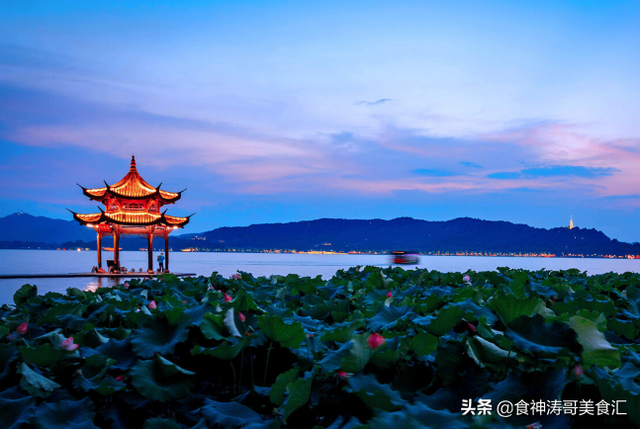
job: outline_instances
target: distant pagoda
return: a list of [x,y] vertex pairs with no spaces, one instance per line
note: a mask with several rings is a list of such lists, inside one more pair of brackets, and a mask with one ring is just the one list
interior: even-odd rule
[[571,230],[574,228],[574,224],[572,219],[572,215],[570,218],[570,223],[568,229]]
[[135,157],[132,156],[129,173],[116,183],[110,186],[105,180],[105,187],[90,189],[80,186],[86,196],[105,205],[106,211],[99,206],[100,213],[86,214],[79,214],[72,211],[74,218],[81,224],[93,228],[97,233],[98,267],[102,269],[101,238],[105,236],[113,236],[114,242],[114,264],[117,271],[120,267],[119,248],[121,234],[146,237],[148,241],[148,268],[149,272],[153,271],[153,237],[164,237],[166,258],[165,271],[169,270],[169,232],[187,225],[191,216],[185,217],[179,217],[166,215],[166,211],[160,212],[162,206],[174,203],[180,199],[183,191],[177,193],[164,191],[160,189],[161,184],[156,187],[152,186],[143,179],[137,171]]

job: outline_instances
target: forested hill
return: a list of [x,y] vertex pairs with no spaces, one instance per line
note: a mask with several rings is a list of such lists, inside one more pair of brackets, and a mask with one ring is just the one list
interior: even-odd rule
[[[189,248],[202,250],[241,251],[266,251],[270,250],[387,252],[393,250],[413,250],[425,253],[534,253],[541,254],[598,256],[611,255],[640,255],[640,244],[629,244],[610,239],[603,233],[594,229],[574,228],[570,230],[565,227],[549,229],[538,228],[502,221],[490,221],[467,218],[460,218],[448,221],[427,221],[408,218],[389,220],[372,219],[368,220],[322,219],[309,221],[274,224],[258,224],[245,227],[225,227],[199,234],[171,235],[170,244],[174,250]],[[87,247],[95,250],[95,232],[74,222],[31,216],[27,214],[15,214],[0,219],[4,227],[0,231],[0,248],[62,248]],[[146,247],[146,239],[135,237],[122,239],[121,245],[126,250],[135,250]],[[157,238],[153,246],[164,247],[164,241]],[[111,246],[110,240],[105,238],[102,245]]]
[[[594,229],[574,228],[570,230],[565,227],[546,229],[502,221],[490,221],[467,218],[460,218],[448,221],[427,221],[408,218],[400,218],[391,220],[360,220],[326,219],[278,224],[259,224],[246,227],[225,227],[203,233],[207,247],[223,249],[291,249],[300,250],[368,251],[411,250],[427,252],[551,253],[560,256],[564,254],[600,255],[640,255],[640,244],[629,244],[610,239],[603,233]],[[203,241],[198,247],[205,246]]]

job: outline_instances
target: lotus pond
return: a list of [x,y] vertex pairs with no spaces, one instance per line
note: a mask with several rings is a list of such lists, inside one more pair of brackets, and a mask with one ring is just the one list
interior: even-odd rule
[[[357,267],[339,271],[329,280],[292,275],[255,278],[250,274],[179,279],[169,274],[90,292],[69,288],[65,294],[38,295],[36,286],[26,285],[14,294],[15,306],[0,307],[0,428],[333,428],[498,428],[637,427],[640,423],[640,275],[632,273],[589,276],[578,271],[528,271],[503,268],[489,272],[446,273],[417,269]],[[499,417],[497,403],[521,404],[511,417]],[[581,405],[573,414],[564,407],[573,401]],[[533,408],[534,403],[546,404],[547,409]]]

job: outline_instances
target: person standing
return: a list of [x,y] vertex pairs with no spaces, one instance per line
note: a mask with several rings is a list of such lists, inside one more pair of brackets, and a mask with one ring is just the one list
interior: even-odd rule
[[159,264],[159,271],[162,272],[164,271],[164,262],[165,258],[163,253],[161,253],[157,258],[157,260]]

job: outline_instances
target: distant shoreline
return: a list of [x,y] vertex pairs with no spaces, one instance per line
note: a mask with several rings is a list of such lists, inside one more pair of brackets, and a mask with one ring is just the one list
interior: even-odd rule
[[[416,253],[421,256],[446,256],[469,257],[502,257],[525,258],[558,258],[599,259],[640,259],[640,255],[583,255],[579,254],[553,255],[540,253],[528,252],[516,254],[504,254],[500,253],[484,254],[477,252],[463,253],[459,252],[453,253],[441,252],[431,253],[421,253]],[[202,250],[198,249],[186,250],[176,249],[178,250],[169,249],[174,253],[253,253],[292,254],[325,255],[389,255],[391,252],[344,252],[322,251],[269,250]],[[96,252],[96,249],[86,248],[35,248],[21,247],[19,248],[0,248],[0,250],[36,250],[84,252]],[[124,252],[146,252],[146,249],[125,249]],[[157,248],[153,252],[163,252],[164,248]],[[103,250],[103,252],[109,253],[109,251]]]

